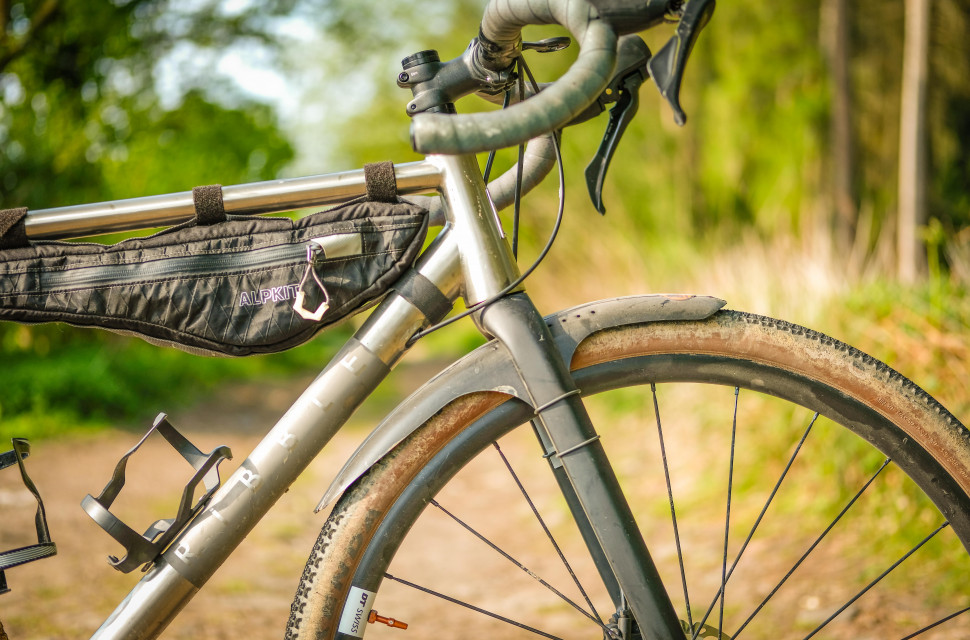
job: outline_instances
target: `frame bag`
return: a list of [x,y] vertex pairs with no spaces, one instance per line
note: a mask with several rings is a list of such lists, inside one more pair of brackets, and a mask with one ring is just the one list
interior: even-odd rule
[[128,239],[113,245],[27,241],[24,224],[26,209],[0,211],[0,319],[26,323],[61,322],[137,335],[149,341],[199,354],[238,356],[281,351],[303,343],[322,329],[367,307],[381,297],[407,271],[423,245],[428,223],[427,211],[395,196],[361,199],[299,219],[225,215],[220,186],[193,189],[196,219],[145,238]]

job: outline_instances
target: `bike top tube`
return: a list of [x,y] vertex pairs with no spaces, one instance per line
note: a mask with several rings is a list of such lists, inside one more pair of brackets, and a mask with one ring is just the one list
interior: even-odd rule
[[[89,204],[43,209],[29,212],[25,222],[27,235],[32,239],[53,239],[72,238],[176,224],[191,220],[195,214],[192,191]],[[233,214],[261,214],[285,211],[308,207],[337,204],[366,193],[364,171],[359,170],[222,187],[225,210]],[[403,195],[424,193],[435,190],[441,182],[440,169],[425,160],[395,165],[394,169],[399,192]]]

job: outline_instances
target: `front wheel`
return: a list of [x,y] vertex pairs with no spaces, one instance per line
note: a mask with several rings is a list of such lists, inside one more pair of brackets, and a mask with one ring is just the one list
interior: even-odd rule
[[[970,590],[965,586],[970,567],[970,432],[936,401],[891,368],[829,337],[777,320],[725,310],[704,321],[635,324],[599,331],[579,345],[570,366],[689,638],[953,639],[970,637]],[[300,581],[286,637],[399,637],[406,637],[573,638],[638,637],[637,630],[615,614],[622,599],[610,594],[577,529],[529,421],[532,408],[498,393],[480,393],[458,398],[421,427],[346,491],[325,523]]]

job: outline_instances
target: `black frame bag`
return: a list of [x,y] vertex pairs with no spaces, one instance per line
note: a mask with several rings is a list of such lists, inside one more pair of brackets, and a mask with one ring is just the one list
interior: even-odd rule
[[8,209],[6,222],[0,220],[8,248],[0,241],[0,319],[26,323],[61,322],[137,335],[149,341],[200,354],[238,356],[281,351],[305,342],[319,331],[363,309],[381,297],[406,272],[423,246],[428,224],[427,210],[394,197],[383,200],[361,199],[299,219],[225,215],[219,185],[195,189],[196,219],[146,238],[129,239],[113,245],[87,243],[41,242],[9,248],[10,243],[25,244],[22,213],[18,220]]

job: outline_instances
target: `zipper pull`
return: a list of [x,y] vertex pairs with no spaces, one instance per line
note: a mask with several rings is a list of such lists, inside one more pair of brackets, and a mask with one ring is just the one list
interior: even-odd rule
[[[303,319],[319,322],[329,307],[329,295],[323,283],[313,267],[317,256],[324,253],[323,247],[315,240],[311,240],[307,245],[307,266],[296,292],[293,308]],[[304,287],[310,273],[323,293],[324,299],[314,312],[305,308],[304,303],[306,296]]]

